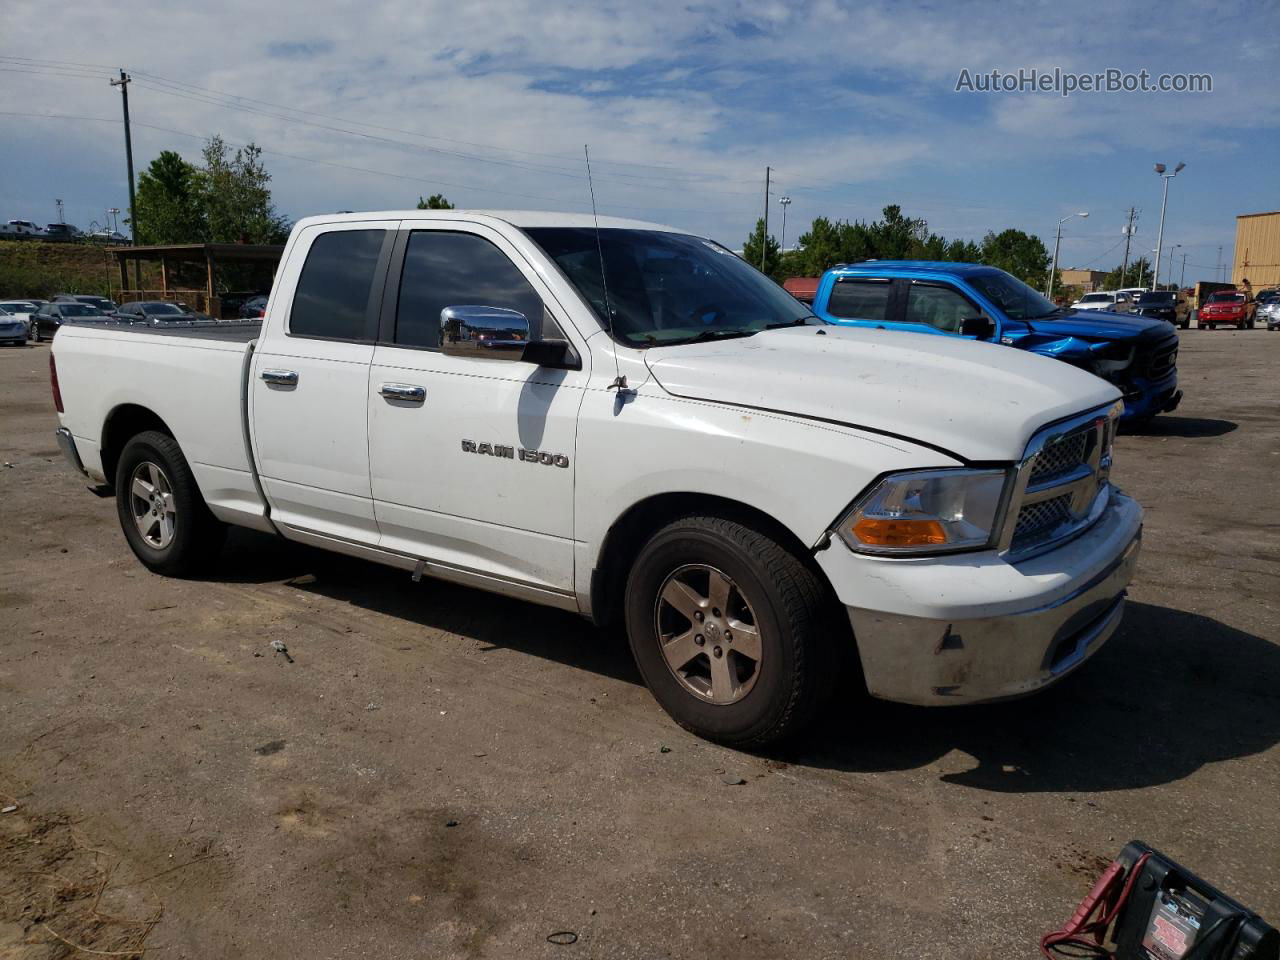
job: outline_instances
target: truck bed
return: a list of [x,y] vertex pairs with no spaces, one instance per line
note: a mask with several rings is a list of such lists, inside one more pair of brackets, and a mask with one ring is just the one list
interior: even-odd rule
[[257,338],[261,330],[261,320],[184,323],[180,322],[152,325],[107,322],[87,323],[64,322],[64,327],[75,327],[95,330],[106,329],[130,333],[242,343],[246,343]]

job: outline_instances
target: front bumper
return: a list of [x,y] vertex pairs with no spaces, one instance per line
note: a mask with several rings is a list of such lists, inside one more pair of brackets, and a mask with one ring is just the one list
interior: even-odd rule
[[1182,399],[1182,392],[1178,387],[1177,368],[1157,381],[1144,378],[1136,378],[1128,385],[1119,385],[1124,392],[1124,408],[1121,420],[1145,419],[1175,409]]
[[1025,695],[1060,679],[1096,652],[1115,630],[1122,616],[1126,588],[1134,574],[1141,543],[1142,510],[1133,500],[1114,490],[1111,504],[1090,530],[1054,550],[1016,564],[990,553],[945,556],[918,560],[887,560],[857,555],[837,543],[818,555],[850,617],[869,693],[876,697],[907,703],[934,705],[981,702]]

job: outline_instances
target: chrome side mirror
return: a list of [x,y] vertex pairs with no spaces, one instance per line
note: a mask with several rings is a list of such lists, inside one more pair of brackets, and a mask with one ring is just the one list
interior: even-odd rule
[[445,355],[483,357],[494,359],[520,360],[531,337],[529,318],[518,311],[505,308],[479,305],[456,305],[443,308],[440,315],[440,348]]

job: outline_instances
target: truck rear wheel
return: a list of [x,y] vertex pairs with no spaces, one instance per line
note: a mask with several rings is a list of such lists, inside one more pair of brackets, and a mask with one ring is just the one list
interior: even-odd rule
[[655,534],[641,550],[627,578],[625,609],[629,642],[639,668],[654,697],[677,723],[701,737],[736,746],[764,746],[797,731],[814,715],[829,686],[836,645],[848,635],[832,628],[826,592],[817,575],[771,536],[738,522],[721,517],[691,516],[673,522]]
[[170,576],[186,576],[202,570],[216,557],[225,534],[225,527],[211,514],[200,493],[192,473],[176,441],[165,433],[148,431],[134,436],[125,446],[117,464],[115,486],[118,514],[126,540],[139,560],[152,571]]

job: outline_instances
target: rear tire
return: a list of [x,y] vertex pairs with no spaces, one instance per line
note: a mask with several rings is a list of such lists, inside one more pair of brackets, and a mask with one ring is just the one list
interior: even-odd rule
[[176,441],[166,434],[156,431],[146,431],[135,436],[126,444],[117,464],[115,486],[118,514],[125,537],[136,556],[149,570],[169,576],[185,577],[206,569],[216,557],[225,536],[225,526],[211,514],[200,493],[191,470]]
[[724,517],[686,516],[658,531],[641,550],[629,574],[626,588],[625,615],[630,646],[647,687],[675,722],[701,737],[737,747],[761,747],[795,733],[810,721],[828,694],[838,663],[838,644],[852,642],[847,625],[834,616],[829,594],[819,577],[788,549],[762,531]]

